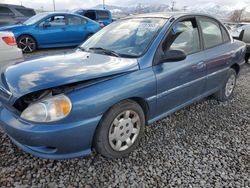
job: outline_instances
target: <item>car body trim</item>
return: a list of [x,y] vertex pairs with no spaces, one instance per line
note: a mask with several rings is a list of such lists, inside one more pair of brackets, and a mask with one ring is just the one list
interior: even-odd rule
[[176,87],[163,92],[156,95],[154,95],[150,97],[149,97],[145,100],[150,101],[157,99],[158,99],[167,95],[176,91],[177,90],[187,87],[190,85],[195,83],[204,79],[207,79],[213,76],[225,71],[229,69],[230,68],[226,68],[222,69],[218,71],[216,71],[208,75],[194,80],[189,82]]

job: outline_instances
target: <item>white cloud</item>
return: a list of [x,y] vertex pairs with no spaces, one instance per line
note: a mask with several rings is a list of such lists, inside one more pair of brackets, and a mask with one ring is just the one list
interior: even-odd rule
[[[98,4],[102,4],[103,0],[55,0],[56,2],[56,8],[59,10],[69,9],[80,8],[89,8],[94,6]],[[2,3],[13,4],[21,4],[21,1],[24,6],[33,8],[38,9],[42,7],[46,10],[52,10],[53,8],[53,0],[1,0]],[[250,6],[250,0],[239,0],[236,2],[232,0],[196,0],[194,5],[197,5],[212,2],[222,5],[226,5],[234,7],[238,9],[244,7]],[[168,4],[170,5],[172,0],[165,1],[159,0],[136,0],[138,1],[130,0],[123,1],[119,0],[105,0],[105,3],[110,5],[127,6],[131,6],[135,5],[139,3],[163,3]],[[180,8],[184,6],[189,6],[193,5],[194,1],[192,0],[175,0],[176,2],[176,6]]]

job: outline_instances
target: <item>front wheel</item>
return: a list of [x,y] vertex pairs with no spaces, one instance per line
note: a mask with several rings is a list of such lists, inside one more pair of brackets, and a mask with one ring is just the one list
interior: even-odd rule
[[232,95],[236,85],[236,79],[237,77],[236,72],[233,68],[229,69],[226,80],[224,83],[222,88],[214,95],[216,99],[223,102],[228,100]]
[[37,44],[36,43],[35,39],[30,36],[26,35],[22,35],[24,36],[19,37],[17,41],[17,44],[20,49],[23,49],[21,50],[25,53],[31,53],[35,51],[36,49]]
[[140,105],[130,100],[126,100],[115,105],[105,114],[98,127],[95,134],[94,143],[94,147],[98,153],[108,158],[119,158],[127,156],[131,152],[138,146],[140,140],[143,135],[145,127],[145,118],[144,113]]

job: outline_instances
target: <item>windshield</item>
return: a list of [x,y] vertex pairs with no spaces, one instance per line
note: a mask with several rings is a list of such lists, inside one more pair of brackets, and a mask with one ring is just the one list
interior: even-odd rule
[[122,57],[138,57],[142,55],[146,50],[158,32],[163,26],[167,20],[162,18],[137,18],[133,19],[129,19],[117,21],[111,24],[100,31],[94,35],[81,46],[81,48],[87,51],[92,51],[96,52],[95,49],[103,49],[111,51],[114,53],[118,54]]
[[46,13],[41,13],[39,14],[38,14],[30,18],[23,23],[25,25],[30,25],[34,24],[38,21],[43,18],[48,14]]

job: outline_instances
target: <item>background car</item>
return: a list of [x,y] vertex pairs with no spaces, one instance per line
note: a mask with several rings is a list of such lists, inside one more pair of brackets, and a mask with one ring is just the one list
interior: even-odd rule
[[73,12],[89,18],[95,21],[96,21],[102,25],[100,26],[106,26],[111,23],[112,23],[113,19],[112,18],[112,13],[108,10],[91,9],[79,9],[75,11],[73,11]]
[[248,62],[250,55],[250,25],[245,25],[241,30],[239,36],[240,37],[234,37],[234,38],[242,41],[246,43],[246,58],[245,58],[247,62]]
[[28,19],[36,14],[34,10],[30,8],[27,8],[23,6],[14,5],[6,4],[0,4],[0,26],[13,24],[22,23]]
[[147,125],[155,122],[174,112],[206,97],[212,95],[219,101],[225,101],[231,98],[236,85],[236,80],[245,61],[245,46],[243,42],[232,39],[223,24],[214,18],[199,14],[166,14],[168,13],[138,15],[119,20],[104,28],[81,45],[78,50],[67,54],[41,58],[11,65],[1,70],[0,95],[0,99],[3,105],[0,111],[0,122],[13,142],[22,149],[37,156],[55,159],[72,158],[90,154],[93,148],[105,157],[114,158],[126,156],[137,147]]
[[67,13],[61,13],[44,13],[38,14],[32,17],[26,21],[22,24],[2,27],[1,26],[0,31],[12,31],[16,38],[18,46],[26,53],[34,52],[37,48],[52,48],[57,47],[76,46],[80,44],[89,37],[98,31],[99,31],[100,27],[98,23],[85,17],[78,15]]
[[22,61],[23,59],[22,51],[17,47],[16,41],[14,36],[13,33],[7,32],[0,32],[0,66],[4,64],[4,63],[8,63]]

